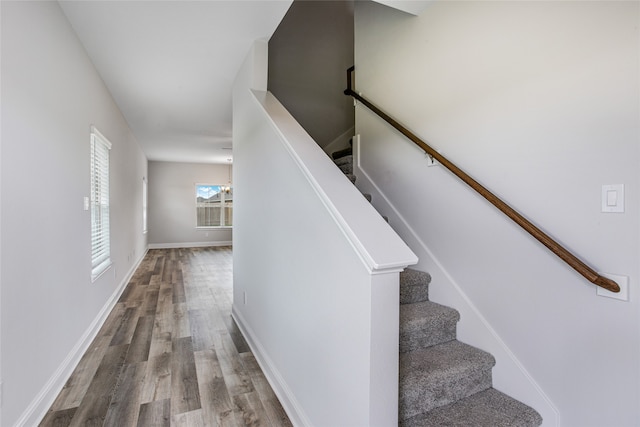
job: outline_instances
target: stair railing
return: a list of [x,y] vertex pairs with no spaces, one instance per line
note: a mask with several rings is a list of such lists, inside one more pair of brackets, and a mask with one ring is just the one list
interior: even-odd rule
[[619,285],[614,281],[602,276],[553,239],[498,197],[491,192],[422,140],[402,125],[352,89],[352,83],[355,67],[351,66],[347,71],[347,88],[343,94],[352,97],[360,102],[388,123],[441,164],[454,174],[521,227],[580,274],[595,285],[616,293],[620,291]]

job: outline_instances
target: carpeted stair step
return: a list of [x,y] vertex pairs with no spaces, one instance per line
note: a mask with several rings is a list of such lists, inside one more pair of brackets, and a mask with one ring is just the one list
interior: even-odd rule
[[334,159],[334,163],[338,166],[341,166],[347,164],[353,164],[353,155],[350,154],[348,155]]
[[[355,185],[356,177],[353,173],[353,156],[349,154],[334,160],[334,162],[351,182]],[[363,194],[367,201],[371,202],[372,198],[371,194]],[[382,216],[384,220],[388,223],[389,221],[387,216]]]
[[332,153],[332,155],[331,155],[334,160],[345,156],[352,155],[352,147],[349,147],[342,150],[337,151]]
[[458,311],[452,308],[428,301],[409,304],[404,304],[400,306],[400,352],[403,353],[451,341],[456,339],[456,327],[460,317]]
[[346,164],[338,165],[338,166],[343,173],[348,175],[349,174],[353,174],[353,164],[351,163],[344,163]]
[[400,273],[400,304],[409,304],[428,300],[428,289],[431,277],[428,273],[408,268]]
[[399,419],[404,420],[454,402],[492,387],[492,367],[496,364],[493,356],[486,352],[458,341],[454,340],[445,343],[405,353],[400,354],[399,395]]
[[538,412],[526,405],[492,388],[474,394],[459,401],[433,410],[425,414],[418,415],[400,422],[399,427],[465,426],[484,427],[533,427],[541,425],[542,419]]
[[[496,362],[491,354],[456,340],[456,329],[460,316],[457,310],[427,300],[431,277],[428,273],[407,268],[400,275],[400,317],[399,344],[400,358],[399,381],[399,426],[404,427],[532,427],[541,425],[542,419],[536,411],[492,388],[492,369]],[[355,184],[352,147],[330,154],[335,164],[350,181]],[[371,194],[362,194],[371,203]],[[386,216],[382,216],[385,221],[390,222]]]
[[334,162],[340,169],[343,173],[348,174],[353,174],[353,157],[352,155],[348,155],[334,160]]

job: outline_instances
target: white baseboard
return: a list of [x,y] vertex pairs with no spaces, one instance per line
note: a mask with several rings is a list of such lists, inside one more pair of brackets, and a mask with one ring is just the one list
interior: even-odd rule
[[232,308],[232,316],[243,335],[268,382],[271,386],[294,427],[304,427],[312,425],[303,410],[276,367],[271,360],[258,338],[246,322],[241,313],[237,311],[235,305]]
[[32,426],[38,425],[46,415],[49,409],[77,366],[85,352],[86,352],[106,320],[108,316],[115,306],[134,273],[146,255],[148,248],[132,267],[119,285],[73,348],[41,390],[14,425],[15,427]]
[[149,249],[163,249],[180,248],[203,247],[211,247],[228,246],[232,246],[232,241],[212,241],[210,242],[190,242],[168,243],[151,243],[148,245]]

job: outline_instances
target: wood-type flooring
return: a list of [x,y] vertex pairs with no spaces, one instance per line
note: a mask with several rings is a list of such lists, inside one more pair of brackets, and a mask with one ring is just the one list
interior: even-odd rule
[[41,423],[43,427],[82,426],[153,427],[174,426],[203,427],[214,426],[292,426],[286,414],[265,378],[249,348],[231,317],[232,291],[232,254],[230,246],[205,248],[169,249],[150,250],[128,284],[117,304]]

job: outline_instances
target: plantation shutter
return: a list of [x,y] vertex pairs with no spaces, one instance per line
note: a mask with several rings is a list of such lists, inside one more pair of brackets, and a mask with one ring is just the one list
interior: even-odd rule
[[109,200],[109,151],[111,148],[111,143],[94,128],[92,128],[91,137],[91,249],[92,279],[95,279],[111,265],[110,256]]

